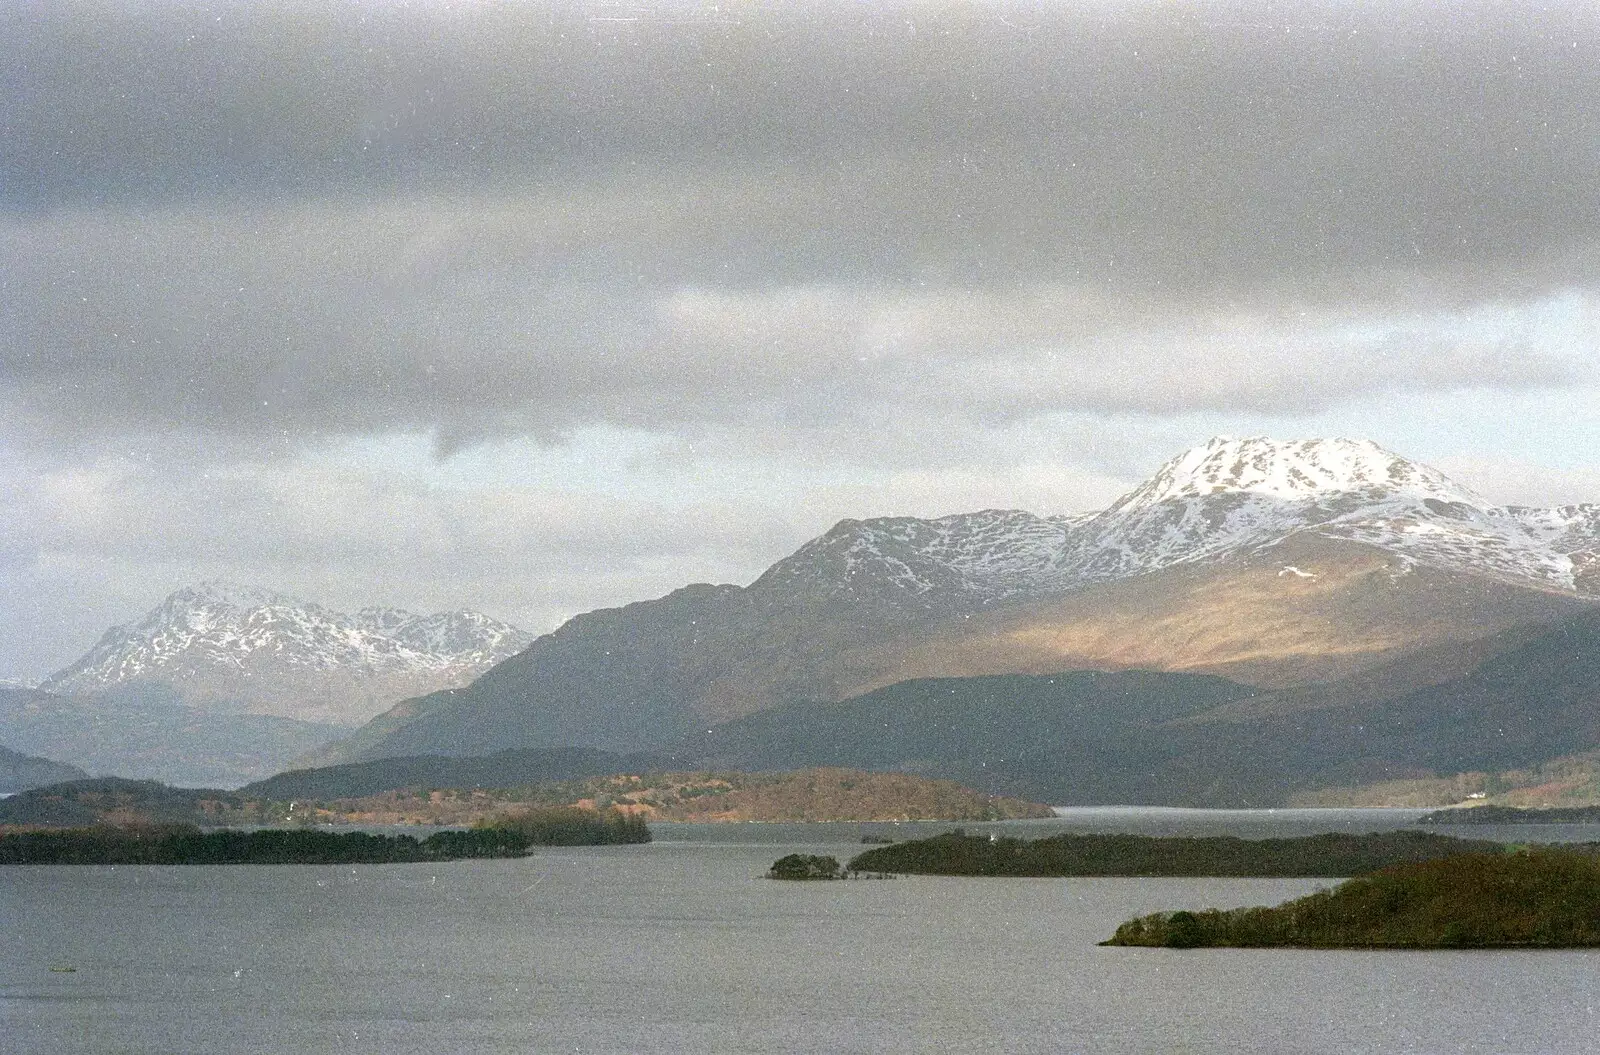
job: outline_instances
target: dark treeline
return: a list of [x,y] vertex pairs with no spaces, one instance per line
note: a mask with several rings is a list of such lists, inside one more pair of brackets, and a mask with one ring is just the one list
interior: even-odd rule
[[795,853],[779,858],[766,873],[768,878],[783,880],[800,881],[835,880],[846,878],[845,874],[837,859],[831,856],[799,854]]
[[163,825],[137,828],[105,827],[12,833],[0,837],[0,864],[337,864],[435,861],[474,857],[513,857],[526,855],[530,844],[514,833],[487,829],[464,832],[441,832],[420,841],[408,835],[392,836],[359,832],[337,833],[311,829],[283,829],[202,831],[190,825]]
[[1104,876],[1330,877],[1361,875],[1389,866],[1471,852],[1490,853],[1503,851],[1501,844],[1419,832],[1395,831],[1365,834],[1327,834],[1308,837],[1252,840],[1230,837],[1156,837],[1114,834],[1064,835],[1028,840],[951,833],[868,850],[850,861],[848,868],[855,871],[961,876],[1035,877]]
[[1434,811],[1418,819],[1417,823],[1440,826],[1518,824],[1590,824],[1600,822],[1600,806],[1529,808],[1486,805],[1467,808],[1456,808]]
[[159,865],[400,863],[527,856],[532,846],[598,845],[648,842],[651,835],[643,822],[620,814],[571,809],[534,812],[473,829],[440,831],[420,840],[412,836],[302,829],[220,830],[207,831],[185,824],[19,831],[0,835],[0,864],[140,864]]
[[653,839],[644,819],[615,810],[598,811],[572,807],[555,807],[527,811],[494,819],[473,830],[502,830],[514,832],[526,838],[531,845],[554,846],[609,845],[648,843]]
[[1106,945],[1173,947],[1430,948],[1600,947],[1600,861],[1592,854],[1557,849],[1512,853],[1462,855],[1399,866],[1276,907],[1158,913],[1123,923]]

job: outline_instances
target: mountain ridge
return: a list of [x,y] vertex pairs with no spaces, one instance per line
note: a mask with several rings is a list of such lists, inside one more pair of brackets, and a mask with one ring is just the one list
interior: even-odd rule
[[989,791],[1069,805],[1142,804],[1208,807],[1275,807],[1324,792],[1394,781],[1434,781],[1511,770],[1527,770],[1600,747],[1600,610],[1597,606],[1538,627],[1523,626],[1478,650],[1455,671],[1406,672],[1409,662],[1339,682],[1282,691],[1252,689],[1206,675],[1076,671],[1049,676],[999,675],[903,681],[839,702],[774,709],[718,725],[674,748],[714,765],[751,769],[839,765],[918,772]]
[[332,762],[429,753],[477,754],[513,747],[585,746],[646,751],[699,728],[782,705],[840,700],[906,678],[1142,667],[1215,673],[1274,688],[1342,677],[1412,650],[1493,635],[1521,624],[1555,619],[1600,601],[1600,505],[1541,510],[1494,506],[1440,473],[1364,440],[1217,439],[1176,456],[1104,511],[1051,517],[1011,510],[990,510],[924,520],[905,516],[843,521],[774,564],[747,587],[694,585],[656,599],[578,616],[466,687],[406,701],[326,756]]
[[109,629],[83,657],[45,679],[38,687],[54,694],[91,695],[134,684],[164,683],[191,705],[346,725],[366,720],[399,699],[449,685],[464,684],[529,643],[533,635],[478,613],[462,611],[418,615],[400,609],[368,607],[350,615],[263,588],[226,583],[208,583],[175,591],[137,621]]

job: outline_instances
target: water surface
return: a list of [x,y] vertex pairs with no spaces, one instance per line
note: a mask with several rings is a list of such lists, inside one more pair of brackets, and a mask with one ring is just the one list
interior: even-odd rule
[[[1130,916],[1159,909],[1273,903],[1326,885],[1316,880],[1075,879],[1001,880],[930,878],[823,884],[779,884],[759,877],[775,857],[792,849],[848,855],[860,849],[860,825],[663,825],[652,846],[542,850],[529,859],[424,865],[0,869],[0,1049],[8,1053],[429,1053],[953,1052],[1557,1053],[1594,1051],[1600,953],[1405,953],[1104,949],[1094,945]],[[1020,831],[1160,829],[1277,834],[1401,826],[1418,811],[1135,812],[1079,811],[1062,818],[992,827]]]

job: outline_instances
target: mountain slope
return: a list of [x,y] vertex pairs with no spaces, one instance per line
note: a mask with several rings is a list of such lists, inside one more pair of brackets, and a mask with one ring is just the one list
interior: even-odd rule
[[1015,511],[988,511],[929,520],[898,518],[842,522],[744,587],[694,585],[660,599],[578,617],[468,687],[404,702],[324,757],[334,761],[429,753],[478,754],[513,747],[593,746],[614,750],[646,750],[703,728],[782,705],[839,700],[910,678],[1139,667],[1216,673],[1265,687],[1304,685],[1383,665],[1411,650],[1456,646],[1522,625],[1564,617],[1600,600],[1592,556],[1600,545],[1600,506],[1537,510],[1496,508],[1438,473],[1363,441],[1215,440],[1176,458],[1100,514],[1046,518]]
[[366,720],[399,699],[446,686],[463,684],[526,645],[531,635],[477,613],[458,612],[419,616],[401,610],[368,608],[351,616],[260,589],[216,584],[176,591],[135,625],[112,628],[83,658],[47,679],[40,687],[57,694],[89,695],[128,685],[159,684],[169,687],[191,705],[216,710],[243,710],[319,722],[354,723]]
[[284,772],[238,789],[241,795],[276,800],[325,800],[362,797],[404,789],[452,788],[511,788],[613,774],[652,772],[670,768],[670,761],[664,757],[614,754],[591,749],[569,748],[565,749],[506,751],[484,756],[457,757],[429,756],[384,759],[372,762]]
[[188,707],[162,684],[137,683],[92,696],[75,697],[0,687],[0,741],[23,751],[68,763],[90,773],[154,779],[185,786],[230,787],[283,770],[298,758],[315,751],[347,730],[343,728],[267,715],[214,713]]
[[[1019,601],[930,629],[924,640],[908,647],[876,686],[907,678],[1012,673],[1046,673],[1079,668],[1130,668],[1211,672],[1258,686],[1277,688],[1338,679],[1420,649],[1450,650],[1522,625],[1539,624],[1585,609],[1590,602],[1569,593],[1512,586],[1496,578],[1418,564],[1371,545],[1301,531],[1281,541],[1217,561],[1189,562],[1048,597]],[[1472,654],[1451,665],[1441,653],[1434,662],[1442,677],[1463,671]]]
[[1156,725],[1257,695],[1250,687],[1212,676],[1141,671],[1078,671],[1044,676],[1012,675],[904,681],[839,703],[799,705],[760,713],[713,727],[676,745],[675,751],[713,766],[756,770],[789,769],[818,765],[874,769],[917,769],[932,772],[955,765],[985,768],[1068,743]]
[[[1052,787],[1094,797],[1083,801],[1137,801],[1203,805],[1282,805],[1305,791],[1458,773],[1522,768],[1600,746],[1600,612],[1590,611],[1560,621],[1538,633],[1516,632],[1472,669],[1446,680],[1394,693],[1329,692],[1313,707],[1303,695],[1286,700],[1268,693],[1135,732],[1075,756],[1039,757],[991,785],[991,789],[1024,786],[1042,795]],[[958,766],[947,775],[960,779]]]
[[1588,611],[1537,630],[1524,627],[1491,644],[1454,677],[1409,672],[1410,660],[1339,682],[1280,692],[1258,691],[1215,678],[1186,674],[1076,672],[1048,677],[1002,676],[903,682],[839,703],[781,708],[716,726],[677,748],[715,765],[778,769],[834,765],[909,770],[991,791],[1069,805],[1128,804],[1240,807],[1277,807],[1315,790],[1462,773],[1523,769],[1600,746],[1600,611]]
[[8,795],[38,787],[87,777],[87,773],[80,769],[38,757],[23,754],[0,745],[0,795]]
[[1291,754],[1289,741],[1341,743],[1351,759],[1339,772],[1324,772],[1319,779],[1332,783],[1379,779],[1421,771],[1445,773],[1519,768],[1600,746],[1600,611],[1588,611],[1561,621],[1490,656],[1462,675],[1378,700],[1287,715],[1258,711],[1250,700],[1192,720],[1188,724],[1210,726],[1234,740],[1239,728],[1249,728],[1260,743],[1282,738]]

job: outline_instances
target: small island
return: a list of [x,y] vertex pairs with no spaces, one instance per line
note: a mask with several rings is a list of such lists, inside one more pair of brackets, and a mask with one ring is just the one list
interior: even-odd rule
[[421,840],[411,836],[318,830],[313,828],[203,831],[195,825],[178,823],[51,829],[23,829],[0,833],[0,865],[173,865],[410,863],[527,856],[533,846],[607,845],[649,842],[652,836],[643,821],[620,813],[570,809],[531,811],[468,829],[437,832]]
[[809,855],[796,853],[777,859],[767,873],[767,878],[792,881],[826,881],[844,879],[845,873],[837,859],[826,855]]
[[1355,948],[1372,949],[1583,948],[1600,946],[1600,858],[1568,849],[1492,854],[1467,854],[1397,866],[1275,907],[1157,913],[1125,922],[1104,945],[1180,948]]
[[952,876],[1018,877],[1164,876],[1183,877],[1335,877],[1360,875],[1393,865],[1470,853],[1503,852],[1502,844],[1413,831],[1393,831],[1355,835],[1336,833],[1305,837],[1251,840],[1234,837],[1157,837],[1116,834],[1067,834],[1031,840],[955,832],[864,851],[849,862],[849,871]]

